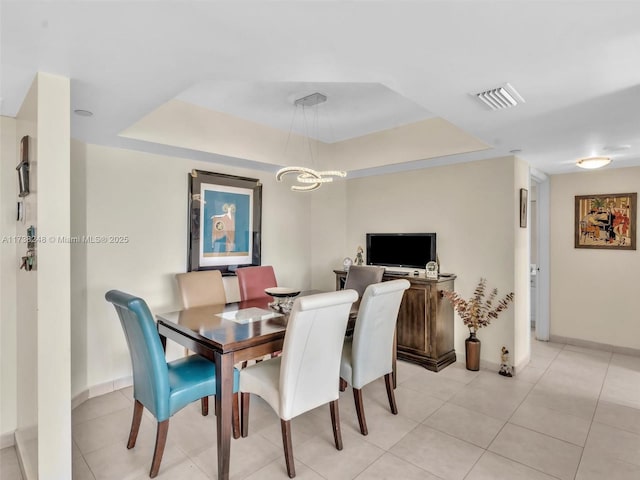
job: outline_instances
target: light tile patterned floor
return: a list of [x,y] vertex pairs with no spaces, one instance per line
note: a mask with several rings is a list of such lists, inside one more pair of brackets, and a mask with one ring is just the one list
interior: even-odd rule
[[[390,415],[383,381],[365,387],[365,406],[370,434],[366,437],[360,435],[350,389],[341,395],[340,403],[344,448],[341,452],[334,449],[328,406],[293,419],[294,452],[298,479],[307,479],[538,480],[638,480],[640,474],[640,358],[587,349],[533,341],[531,364],[514,378],[504,378],[491,371],[468,372],[461,363],[453,365],[436,374],[409,363],[399,362],[397,397],[399,416]],[[131,388],[90,399],[73,411],[73,471],[75,480],[122,479],[144,480],[148,477],[155,432],[154,419],[145,414],[135,450],[125,449],[132,411]],[[195,403],[173,417],[159,479],[216,479],[215,424],[213,415],[202,417]],[[278,418],[262,400],[252,399],[249,438],[232,440],[231,478],[265,480],[286,478]],[[14,448],[1,450],[0,479],[7,480],[21,479]]]

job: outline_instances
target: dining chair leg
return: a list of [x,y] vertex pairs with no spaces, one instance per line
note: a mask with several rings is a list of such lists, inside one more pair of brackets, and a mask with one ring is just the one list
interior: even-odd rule
[[387,393],[388,398],[390,406],[391,411],[395,416],[398,412],[394,392],[392,373],[385,374],[385,382]]
[[347,381],[342,378],[340,378],[339,384],[339,388],[340,392],[344,392],[346,390],[347,386]]
[[233,416],[232,424],[233,430],[233,438],[237,440],[240,436],[240,430],[239,407],[239,395],[236,391],[233,396],[232,414]]
[[201,406],[202,416],[207,416],[209,412],[209,400],[207,396],[201,398]]
[[339,408],[339,400],[334,401],[330,402],[330,407],[331,417],[333,429],[334,439],[337,450],[342,450],[343,448],[342,438],[340,425]]
[[159,422],[158,421],[157,430],[156,441],[153,459],[151,468],[149,476],[154,479],[157,475],[159,470],[163,455],[167,437],[169,424],[169,419]]
[[134,405],[134,409],[131,427],[130,434],[127,445],[127,449],[130,449],[134,447],[136,442],[139,429],[141,422],[144,407],[137,399]]
[[241,415],[242,419],[241,424],[241,435],[243,438],[248,436],[249,407],[250,405],[250,393],[241,392],[241,407],[242,412]]
[[362,393],[361,389],[353,388],[353,392],[354,396],[356,410],[359,423],[360,429],[362,435],[368,435],[368,431],[366,423],[365,415],[364,410]]
[[295,469],[292,446],[290,420],[281,420],[281,426],[282,436],[287,472],[290,478],[294,478],[296,476]]

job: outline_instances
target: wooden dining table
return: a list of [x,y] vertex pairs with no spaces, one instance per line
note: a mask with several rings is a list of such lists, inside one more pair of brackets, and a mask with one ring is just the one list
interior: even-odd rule
[[[164,348],[168,338],[215,363],[216,383],[215,410],[216,414],[217,438],[218,479],[227,480],[229,475],[232,428],[233,374],[234,365],[247,360],[256,359],[268,354],[281,351],[288,319],[288,314],[279,313],[270,308],[271,297],[255,299],[226,304],[203,306],[164,313],[156,314],[158,332]],[[357,304],[351,311],[347,332],[353,330],[357,313]],[[301,291],[300,296],[323,293],[317,290]],[[396,358],[394,347],[393,364],[393,375],[395,384]]]
[[[216,400],[218,479],[225,480],[229,479],[231,433],[232,428],[233,366],[243,361],[259,358],[265,355],[282,350],[288,315],[277,312],[269,308],[270,297],[232,303],[191,308],[156,315],[158,332],[164,347],[168,338],[215,363],[216,381]],[[318,291],[304,291],[301,296],[322,292]]]

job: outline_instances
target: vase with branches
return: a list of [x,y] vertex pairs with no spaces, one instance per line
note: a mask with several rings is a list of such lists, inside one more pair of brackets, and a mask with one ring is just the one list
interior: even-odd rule
[[465,342],[467,370],[479,370],[480,346],[480,341],[476,336],[477,330],[489,325],[491,321],[497,319],[500,313],[508,308],[509,304],[514,300],[514,293],[510,292],[502,298],[498,300],[498,293],[497,288],[492,289],[487,296],[486,278],[481,278],[472,295],[469,299],[463,299],[458,292],[443,290],[442,295],[450,301],[454,309],[461,318],[465,326],[469,328],[470,335]]

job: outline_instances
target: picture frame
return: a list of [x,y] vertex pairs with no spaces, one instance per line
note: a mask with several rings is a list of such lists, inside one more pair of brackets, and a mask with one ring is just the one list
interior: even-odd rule
[[596,194],[575,196],[574,235],[574,248],[625,250],[636,250],[637,193],[618,193],[616,194]]
[[189,175],[189,190],[188,199],[189,217],[188,260],[187,271],[218,269],[225,273],[234,272],[238,266],[261,265],[261,227],[262,185],[258,179],[237,176],[194,169]]
[[23,136],[20,142],[20,163],[17,165],[16,170],[18,175],[19,197],[24,197],[30,194],[29,177],[29,136]]
[[528,190],[524,188],[520,188],[520,228],[527,228],[527,219],[528,211],[527,213],[528,205]]

